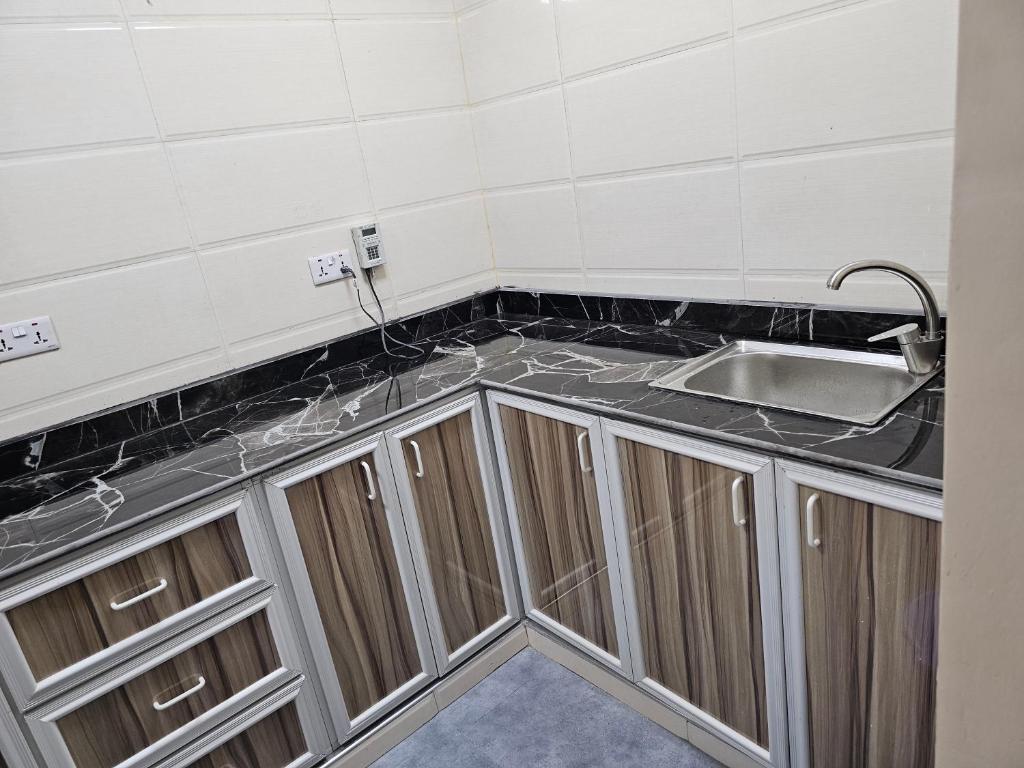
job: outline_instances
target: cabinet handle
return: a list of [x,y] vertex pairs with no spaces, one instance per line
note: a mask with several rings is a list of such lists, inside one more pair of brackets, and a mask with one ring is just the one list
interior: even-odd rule
[[367,499],[371,501],[375,500],[377,496],[373,475],[370,465],[365,461],[361,461],[360,464],[364,473],[368,490]]
[[815,532],[815,512],[819,498],[819,494],[815,493],[808,498],[805,509],[807,545],[812,548],[819,548],[822,542]]
[[158,711],[163,711],[202,690],[206,684],[206,679],[202,676],[197,676],[197,684],[175,697],[165,702],[159,702],[156,698],[153,702],[153,708]]
[[164,578],[160,578],[156,586],[129,599],[121,603],[111,599],[110,608],[115,611],[120,611],[125,609],[142,601],[152,597],[166,589],[168,585],[168,581]]
[[584,446],[584,442],[589,438],[589,431],[586,431],[579,434],[577,438],[577,445],[580,468],[584,473],[588,473],[592,471],[593,467],[588,465],[586,459],[586,452]]
[[736,527],[744,527],[747,523],[747,518],[745,512],[744,491],[745,477],[741,475],[734,480],[731,487],[733,521]]
[[413,440],[409,440],[410,444],[413,449],[414,455],[416,461],[417,469],[415,476],[417,478],[424,478],[424,470],[421,452],[420,448],[417,442]]

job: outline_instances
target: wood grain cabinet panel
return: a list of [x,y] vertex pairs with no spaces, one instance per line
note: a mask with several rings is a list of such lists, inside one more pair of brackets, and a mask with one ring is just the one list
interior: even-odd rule
[[805,510],[812,493],[818,497],[809,514],[819,546],[807,546],[807,515],[801,515],[801,563],[810,758],[814,768],[929,768],[933,763],[940,522],[831,493],[800,486],[799,491],[800,510]]
[[507,611],[476,443],[472,412],[465,411],[418,432],[401,443],[414,500],[416,517],[438,608],[445,647],[449,656],[504,617]]
[[[252,572],[235,515],[231,514],[204,525],[9,610],[6,616],[35,680],[42,680],[127,638],[252,576]],[[115,610],[110,603],[127,603],[151,590],[159,591],[120,610]]]
[[[767,749],[768,729],[757,540],[751,475],[621,437],[616,441],[633,576],[636,610],[646,676]],[[738,527],[734,522],[733,484],[740,480],[746,523]]]
[[301,728],[298,713],[294,704],[288,704],[255,724],[195,762],[190,768],[286,768],[308,752]]
[[[242,620],[57,720],[56,725],[77,768],[112,768],[280,668],[280,660],[266,614],[261,612]],[[159,708],[188,691],[194,691],[164,709]]]
[[387,514],[379,490],[372,493],[365,478],[378,476],[373,454],[367,454],[286,488],[288,505],[349,716],[353,719],[423,672]]
[[572,424],[502,404],[498,407],[514,497],[533,608],[615,657],[619,656],[611,581],[603,533],[595,473],[583,471],[580,464],[578,439],[585,429]]

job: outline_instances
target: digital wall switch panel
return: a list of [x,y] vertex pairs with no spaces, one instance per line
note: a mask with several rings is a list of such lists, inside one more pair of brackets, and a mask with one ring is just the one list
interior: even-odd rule
[[42,316],[0,325],[0,363],[15,359],[60,349],[60,344],[52,322],[49,316]]
[[355,263],[351,251],[342,249],[338,251],[309,258],[309,267],[314,284],[319,285],[347,278],[355,278],[354,269]]

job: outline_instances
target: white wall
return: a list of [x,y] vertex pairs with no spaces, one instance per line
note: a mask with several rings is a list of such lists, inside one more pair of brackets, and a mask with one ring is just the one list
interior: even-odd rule
[[300,349],[366,326],[350,283],[312,287],[306,257],[350,245],[349,225],[379,219],[391,261],[381,281],[389,313],[405,315],[497,284],[667,296],[913,306],[913,294],[887,278],[857,276],[838,294],[825,294],[823,280],[832,268],[855,257],[890,257],[921,269],[944,299],[950,200],[957,0],[482,0],[258,0],[0,0],[0,322],[51,314],[65,348],[0,366],[0,440]]
[[0,0],[0,321],[50,314],[56,322],[63,350],[0,365],[0,440],[292,351],[368,325],[347,282],[313,289],[305,262],[308,256],[351,245],[348,226],[379,217],[392,261],[382,285],[390,314],[407,314],[495,284],[458,37],[449,0]]
[[826,293],[823,282],[833,267],[857,258],[892,258],[921,270],[944,300],[948,249],[956,52],[956,0],[877,0],[834,2],[795,0],[487,0],[462,4],[458,19],[500,284],[657,295],[800,301],[904,307],[917,306],[912,293],[887,277],[860,276],[847,282],[841,294]]

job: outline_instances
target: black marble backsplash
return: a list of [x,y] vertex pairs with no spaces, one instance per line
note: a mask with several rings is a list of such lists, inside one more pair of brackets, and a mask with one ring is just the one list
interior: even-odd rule
[[[51,469],[72,458],[115,448],[126,440],[195,420],[324,372],[336,370],[356,360],[381,359],[381,376],[399,374],[403,365],[418,366],[432,351],[428,338],[471,322],[520,316],[650,326],[785,341],[864,346],[866,337],[903,323],[920,321],[920,316],[796,305],[737,302],[681,301],[497,289],[387,325],[390,336],[421,351],[419,358],[411,348],[398,347],[409,359],[405,362],[379,355],[382,349],[379,331],[368,330],[137,403],[0,444],[0,482]],[[558,337],[558,323],[554,322],[534,329]],[[359,377],[372,373],[362,369]],[[495,334],[504,332],[496,325]]]

